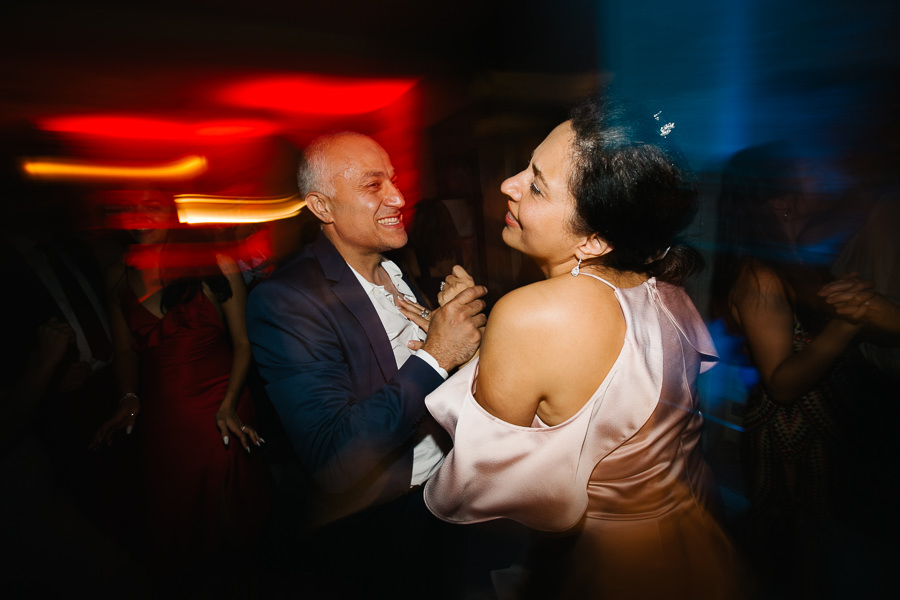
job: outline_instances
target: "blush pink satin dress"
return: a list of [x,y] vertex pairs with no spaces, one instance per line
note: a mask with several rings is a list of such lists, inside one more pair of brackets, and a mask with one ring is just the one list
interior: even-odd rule
[[429,411],[454,439],[454,447],[424,489],[426,505],[438,517],[449,522],[470,523],[508,517],[538,531],[559,532],[570,530],[576,537],[568,559],[569,571],[558,589],[559,597],[646,598],[740,598],[739,560],[729,539],[713,515],[715,488],[699,446],[702,422],[697,395],[697,375],[713,366],[717,354],[706,326],[683,288],[651,279],[636,288],[616,288],[600,278],[613,289],[622,308],[627,327],[623,348],[605,380],[577,414],[561,424],[549,427],[536,417],[531,427],[514,426],[489,414],[478,404],[472,393],[477,383],[478,360],[472,361],[425,399]]

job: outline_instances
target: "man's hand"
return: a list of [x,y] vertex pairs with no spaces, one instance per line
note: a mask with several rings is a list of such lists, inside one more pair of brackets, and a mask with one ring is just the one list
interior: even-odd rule
[[91,366],[87,363],[78,361],[70,364],[59,380],[56,386],[56,391],[64,393],[72,392],[81,388],[85,383],[88,378],[93,372]]
[[[69,324],[53,317],[40,326],[37,333],[37,344],[30,358],[33,365],[51,371],[61,364],[69,348],[75,346],[76,342],[75,332]],[[56,392],[70,392],[80,388],[91,374],[92,370],[89,364],[80,361],[69,364],[56,383]]]
[[33,364],[40,366],[46,366],[51,369],[56,367],[63,359],[70,345],[75,345],[75,333],[69,324],[61,321],[57,317],[52,317],[38,328],[36,346],[30,358]]
[[449,371],[471,359],[478,350],[487,318],[483,313],[486,303],[480,298],[488,292],[484,286],[472,286],[463,290],[445,305],[431,312],[428,318],[424,318],[413,310],[402,310],[407,317],[428,332],[427,340],[420,347],[430,354],[442,368]]

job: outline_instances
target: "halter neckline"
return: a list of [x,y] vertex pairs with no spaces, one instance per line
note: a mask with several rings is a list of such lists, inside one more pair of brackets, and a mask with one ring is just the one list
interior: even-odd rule
[[584,271],[580,271],[577,275],[584,275],[595,279],[607,285],[614,290],[617,289],[615,285],[604,279],[598,276]]

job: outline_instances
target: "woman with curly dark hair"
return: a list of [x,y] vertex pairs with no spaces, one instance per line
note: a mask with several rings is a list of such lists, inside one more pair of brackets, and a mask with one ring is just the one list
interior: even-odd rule
[[[449,522],[468,523],[510,518],[538,532],[520,594],[536,598],[739,598],[738,563],[731,542],[716,520],[715,487],[701,453],[697,376],[715,361],[715,350],[705,325],[680,283],[697,265],[697,254],[677,238],[695,212],[697,196],[679,154],[669,145],[673,124],[621,104],[592,100],[577,107],[534,151],[526,169],[504,181],[500,189],[509,199],[502,239],[534,260],[547,278],[508,293],[492,308],[479,355],[425,400],[430,412],[454,438],[454,447],[425,488],[426,501],[431,511]],[[447,279],[446,293],[458,284],[459,276]]]

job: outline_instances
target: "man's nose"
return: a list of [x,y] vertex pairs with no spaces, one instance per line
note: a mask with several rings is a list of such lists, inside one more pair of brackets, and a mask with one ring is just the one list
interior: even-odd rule
[[391,206],[399,208],[405,206],[405,199],[402,193],[396,185],[391,183],[385,200],[385,204]]

